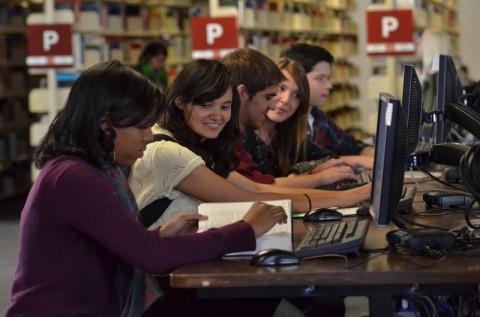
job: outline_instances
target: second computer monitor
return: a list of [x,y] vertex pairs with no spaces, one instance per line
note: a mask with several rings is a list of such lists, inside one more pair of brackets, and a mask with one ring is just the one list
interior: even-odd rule
[[398,203],[402,195],[406,157],[407,133],[407,127],[401,107],[400,100],[386,93],[380,93],[375,144],[374,168],[372,178],[372,190],[369,211],[377,226],[384,226],[388,225],[393,215],[396,211]]
[[435,111],[441,114],[440,118],[434,123],[434,143],[437,144],[445,143],[452,127],[453,123],[449,119],[441,116],[446,114],[445,113],[448,104],[458,102],[461,91],[461,85],[453,59],[450,55],[445,55],[441,54],[439,58],[439,68],[437,80],[437,93],[435,103]]
[[406,64],[404,67],[404,75],[402,101],[402,110],[407,126],[407,155],[414,152],[419,142],[422,125],[423,107],[423,93],[421,84],[415,69],[413,65]]

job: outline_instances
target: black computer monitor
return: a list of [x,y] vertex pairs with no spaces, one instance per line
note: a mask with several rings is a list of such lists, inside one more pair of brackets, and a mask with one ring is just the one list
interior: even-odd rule
[[402,110],[407,126],[407,155],[414,152],[419,142],[421,127],[422,129],[423,103],[423,93],[421,84],[415,69],[413,65],[405,64],[404,67],[404,75],[402,101]]
[[[448,104],[458,102],[461,94],[461,84],[453,59],[450,55],[445,55],[441,54],[439,58],[439,69],[437,79],[437,93],[435,103],[435,112],[444,115]],[[452,128],[453,122],[447,118],[441,116],[434,124],[434,144],[438,144],[445,143]]]
[[403,191],[406,156],[407,134],[407,128],[401,107],[400,100],[386,93],[380,93],[377,124],[377,129],[375,141],[375,147],[374,168],[372,178],[372,190],[369,211],[377,226],[384,226],[388,225],[394,213],[395,213]]

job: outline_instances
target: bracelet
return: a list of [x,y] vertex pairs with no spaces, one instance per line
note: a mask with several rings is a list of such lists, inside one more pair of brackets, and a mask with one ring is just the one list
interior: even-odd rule
[[309,209],[307,210],[311,210],[312,209],[312,205],[311,200],[308,194],[304,193],[303,195],[308,199],[309,205]]

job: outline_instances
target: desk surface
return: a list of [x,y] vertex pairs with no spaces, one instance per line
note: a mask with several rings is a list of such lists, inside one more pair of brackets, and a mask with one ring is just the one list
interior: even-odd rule
[[[375,285],[438,284],[445,283],[453,284],[480,283],[480,257],[468,257],[458,254],[449,254],[440,260],[424,256],[402,255],[396,252],[385,251],[383,252],[364,252],[358,257],[349,257],[348,261],[339,257],[332,257],[302,260],[298,266],[255,267],[250,265],[248,260],[222,260],[186,265],[179,268],[170,275],[171,286],[175,288],[225,288],[293,286],[317,285],[315,286],[340,285],[348,286]],[[445,228],[454,228],[466,225],[462,214],[448,214],[440,216],[414,217],[417,222]],[[380,249],[386,246],[386,233],[391,230],[398,229],[392,224],[387,227],[380,228],[371,223],[365,243],[364,249]],[[307,229],[301,220],[294,220],[295,245],[297,244]],[[415,199],[414,210],[425,210],[420,192]]]

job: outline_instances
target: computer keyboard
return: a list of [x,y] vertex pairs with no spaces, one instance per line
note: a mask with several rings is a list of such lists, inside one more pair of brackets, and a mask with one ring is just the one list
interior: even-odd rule
[[356,180],[345,180],[337,182],[333,184],[327,185],[322,185],[317,187],[317,189],[328,190],[339,191],[346,190],[361,186],[371,182],[372,176],[372,172],[370,171],[364,171],[355,174],[357,178]]
[[295,254],[300,257],[313,257],[328,254],[345,254],[354,253],[358,254],[363,245],[368,231],[369,221],[366,219],[351,218],[353,219],[344,219],[341,221],[317,223],[315,228],[308,231],[295,251]]
[[356,174],[357,180],[347,180],[341,181],[336,183],[336,190],[345,190],[354,188],[365,184],[371,182],[372,178],[372,176],[371,172],[365,172],[365,171]]

